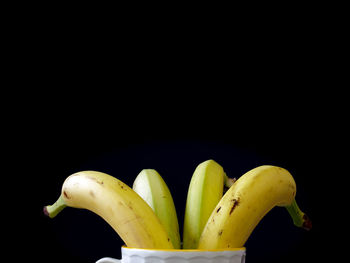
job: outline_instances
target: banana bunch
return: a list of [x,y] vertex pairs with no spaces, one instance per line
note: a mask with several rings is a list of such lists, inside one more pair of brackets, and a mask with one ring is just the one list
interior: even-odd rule
[[66,207],[87,209],[102,217],[117,233],[128,247],[155,249],[202,249],[206,250],[235,248],[243,246],[256,226],[271,209],[276,206],[281,206],[286,208],[292,218],[295,225],[307,229],[311,229],[311,221],[299,208],[295,200],[296,190],[296,184],[291,174],[286,170],[280,167],[268,165],[259,166],[247,172],[237,180],[228,178],[222,167],[213,160],[207,160],[197,166],[192,176],[188,190],[185,210],[183,232],[183,243],[181,247],[178,219],[174,203],[169,189],[160,174],[155,169],[144,169],[137,175],[132,188],[116,178],[105,173],[94,171],[83,171],[70,175],[63,183],[61,193],[57,201],[52,205],[44,206],[44,213],[52,219]]

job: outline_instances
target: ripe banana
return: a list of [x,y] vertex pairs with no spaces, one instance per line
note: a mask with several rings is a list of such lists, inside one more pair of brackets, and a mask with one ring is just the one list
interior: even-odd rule
[[251,170],[240,177],[226,193],[220,201],[209,218],[200,238],[198,249],[212,249],[235,248],[243,246],[253,230],[263,217],[268,212],[275,206],[285,206],[292,217],[295,224],[300,227],[311,228],[311,221],[300,210],[295,202],[296,186],[295,182],[291,174],[286,170],[282,168],[274,166],[264,165]]
[[133,184],[133,190],[141,196],[153,210],[165,228],[172,243],[175,249],[180,249],[181,245],[179,230],[179,226],[175,207],[172,196],[168,187],[163,179],[157,171],[152,169],[143,169],[138,175],[135,180]]
[[233,183],[232,179],[228,179],[222,167],[218,163],[213,160],[208,160],[198,165],[195,170],[191,179],[188,191],[185,212],[183,235],[183,249],[193,249],[197,248],[199,239],[203,229],[210,215],[222,197],[225,184],[229,186]]
[[44,207],[44,212],[51,218],[57,215],[63,208],[67,206],[87,209],[97,214],[110,224],[110,225],[119,235],[128,247],[145,248],[156,248],[171,249],[173,246],[164,228],[158,218],[149,206],[138,194],[125,184],[119,180],[107,174],[94,171],[82,171],[74,174],[68,177],[63,184],[61,195],[54,205]]

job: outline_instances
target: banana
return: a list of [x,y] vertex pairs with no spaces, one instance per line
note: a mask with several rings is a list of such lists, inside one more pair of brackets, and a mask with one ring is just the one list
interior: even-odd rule
[[153,248],[172,249],[173,246],[167,234],[165,229],[153,211],[145,201],[133,190],[128,186],[119,180],[107,174],[94,171],[84,171],[73,174],[64,181],[61,194],[58,200],[51,206],[44,207],[45,214],[52,218],[56,216],[65,206],[87,209],[102,217],[119,235],[128,247],[145,248]]
[[199,239],[203,229],[209,217],[223,195],[224,185],[228,185],[232,183],[232,179],[228,179],[222,167],[218,163],[213,160],[207,160],[207,161],[200,163],[196,168],[192,176],[189,187],[187,196],[184,221],[183,238],[183,249],[193,249],[197,248]]
[[172,196],[168,187],[163,179],[157,171],[153,169],[143,169],[138,175],[135,180],[133,184],[133,190],[141,196],[148,204],[153,210],[165,228],[172,243],[175,249],[180,249],[181,245],[179,230],[179,226],[175,207]]
[[311,222],[303,212],[301,212],[295,201],[296,189],[296,185],[292,176],[287,170],[274,166],[264,165],[253,169],[241,176],[225,194],[213,211],[201,235],[198,247],[200,249],[218,249],[242,247],[256,226],[264,216],[268,212],[275,206],[282,206],[286,207],[296,225],[307,229],[311,229]]

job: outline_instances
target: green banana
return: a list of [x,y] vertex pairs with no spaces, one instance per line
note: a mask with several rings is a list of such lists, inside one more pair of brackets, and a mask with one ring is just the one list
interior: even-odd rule
[[225,185],[229,186],[233,183],[232,179],[227,178],[223,168],[218,163],[213,160],[208,160],[203,162],[197,166],[192,176],[189,187],[187,196],[184,221],[183,238],[183,249],[195,249],[198,245],[199,239],[207,221],[213,210],[222,197]]
[[181,245],[179,230],[179,226],[175,207],[172,196],[168,187],[163,179],[157,171],[153,169],[143,169],[138,175],[135,180],[133,184],[133,190],[141,196],[148,204],[153,210],[165,228],[175,249],[180,249]]

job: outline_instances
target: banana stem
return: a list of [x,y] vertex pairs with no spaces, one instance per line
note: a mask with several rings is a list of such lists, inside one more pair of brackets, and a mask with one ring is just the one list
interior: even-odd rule
[[66,207],[66,205],[61,195],[56,202],[52,205],[45,206],[43,210],[45,215],[46,215],[51,218],[53,218]]
[[295,199],[294,199],[291,204],[292,205],[286,206],[286,208],[293,220],[294,225],[295,225],[298,227],[304,228],[306,230],[310,230],[312,227],[312,223],[308,216],[300,210],[300,209],[297,204]]
[[237,178],[229,178],[226,174],[226,172],[224,176],[225,176],[224,182],[225,181],[224,183],[226,188],[229,188],[235,183],[236,179]]

